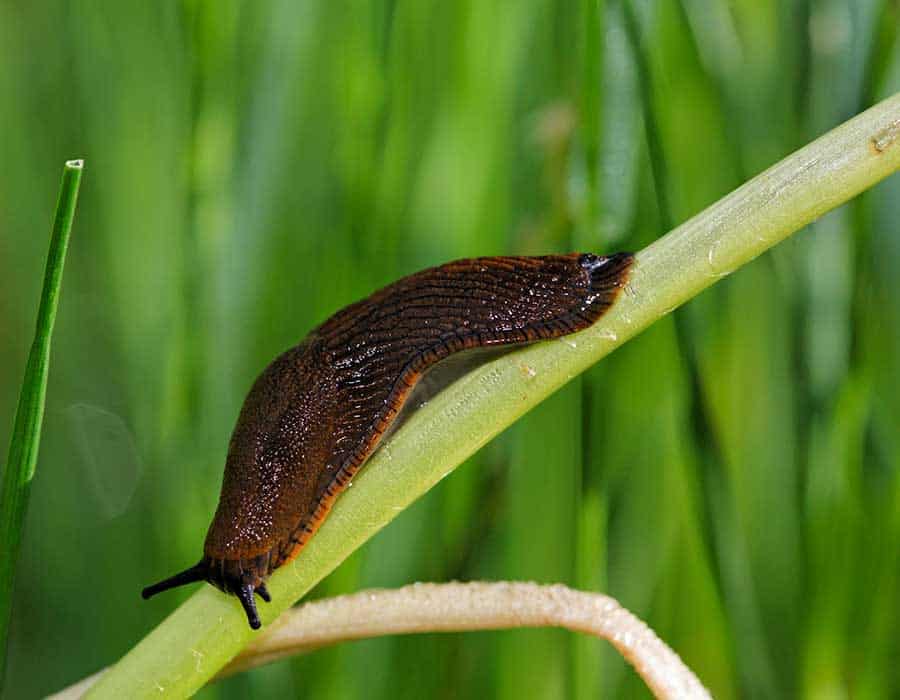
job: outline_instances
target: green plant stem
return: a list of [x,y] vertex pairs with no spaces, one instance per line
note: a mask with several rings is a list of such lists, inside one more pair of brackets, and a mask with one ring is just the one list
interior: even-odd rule
[[75,210],[83,166],[83,161],[68,161],[64,167],[47,260],[34,340],[29,354],[18,404],[0,500],[0,615],[0,690],[3,684],[15,566],[21,541],[31,482],[34,475],[38,455],[47,384],[52,331],[56,315],[66,253]]
[[[356,549],[457,466],[538,402],[658,319],[781,240],[900,168],[900,95],[895,95],[832,131],[761,174],[639,253],[626,291],[602,320],[583,333],[517,351],[482,367],[461,379],[419,411],[380,449],[341,498],[319,532],[293,563],[275,572],[268,586],[274,601],[261,607],[263,622],[271,622]],[[88,694],[95,698],[183,697],[194,693],[253,637],[237,600],[204,585],[101,678]]]

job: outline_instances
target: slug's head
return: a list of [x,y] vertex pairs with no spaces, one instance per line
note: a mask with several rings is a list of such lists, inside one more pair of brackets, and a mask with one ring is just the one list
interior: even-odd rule
[[198,581],[207,581],[222,591],[237,596],[253,629],[261,627],[254,596],[270,601],[264,581],[295,550],[305,515],[316,507],[316,490],[326,468],[333,429],[334,392],[313,333],[305,342],[275,359],[257,379],[244,402],[230,442],[219,503],[204,544],[204,557],[194,566],[143,590],[142,594],[145,599],[165,590]]
[[171,577],[143,589],[142,598],[147,599],[162,591],[199,581],[207,581],[224,592],[234,594],[239,599],[252,629],[259,629],[261,623],[257,612],[254,593],[268,603],[271,599],[264,583],[255,572],[241,571],[234,565],[240,562],[204,558],[196,565]]

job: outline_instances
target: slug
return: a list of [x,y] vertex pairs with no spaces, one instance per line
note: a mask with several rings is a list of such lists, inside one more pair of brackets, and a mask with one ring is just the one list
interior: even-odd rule
[[273,571],[295,557],[319,528],[337,498],[393,427],[424,374],[447,357],[478,349],[524,344],[571,334],[590,326],[610,308],[625,283],[634,256],[623,252],[608,257],[575,253],[535,257],[488,257],[455,261],[408,276],[337,312],[294,347],[275,359],[255,381],[242,407],[229,446],[219,504],[205,540],[204,557],[194,566],[141,591],[145,599],[170,588],[202,580],[238,597],[252,629],[260,628],[254,593],[267,602],[271,599],[264,583]]

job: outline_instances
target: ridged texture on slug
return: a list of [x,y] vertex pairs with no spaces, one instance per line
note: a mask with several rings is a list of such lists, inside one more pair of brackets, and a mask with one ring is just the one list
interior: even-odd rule
[[315,330],[301,344],[278,357],[256,381],[243,406],[230,444],[219,506],[206,539],[205,554],[212,571],[256,585],[275,568],[292,558],[320,525],[336,497],[371,454],[393,422],[417,381],[430,366],[456,352],[476,348],[524,343],[566,335],[590,326],[610,307],[625,282],[632,255],[620,254],[606,258],[585,253],[542,257],[498,257],[460,260],[411,275],[338,312]]

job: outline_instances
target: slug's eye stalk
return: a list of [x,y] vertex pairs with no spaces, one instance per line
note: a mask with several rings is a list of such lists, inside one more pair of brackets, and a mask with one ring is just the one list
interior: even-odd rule
[[270,602],[271,598],[264,583],[260,582],[256,585],[231,571],[225,562],[220,562],[223,566],[214,566],[209,559],[203,559],[196,565],[169,578],[147,587],[142,590],[142,598],[147,599],[161,592],[187,584],[202,581],[207,581],[224,592],[234,594],[239,600],[247,617],[249,625],[254,629],[259,629],[261,625],[255,602],[254,592],[260,596],[265,602]]
[[247,617],[250,627],[255,630],[260,628],[261,624],[256,607],[254,595],[254,587],[250,584],[246,584],[236,590],[235,594],[239,599]]
[[266,603],[271,602],[271,597],[269,593],[266,588],[265,584],[261,583],[256,588],[256,592]]

